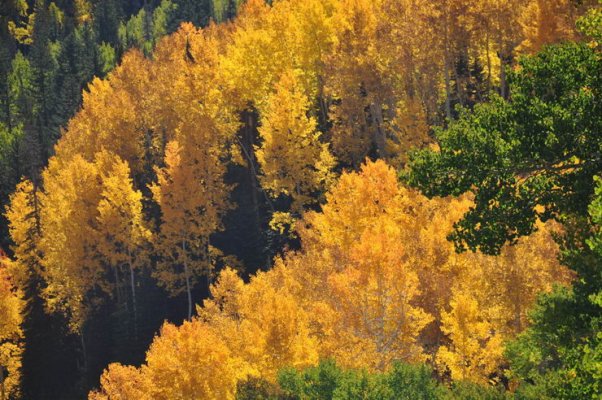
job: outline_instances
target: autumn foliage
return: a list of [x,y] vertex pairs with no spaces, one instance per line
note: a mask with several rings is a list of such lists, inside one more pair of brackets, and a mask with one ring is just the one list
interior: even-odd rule
[[[14,246],[13,279],[20,288],[33,273],[44,282],[40,287],[46,310],[67,316],[70,331],[84,339],[90,319],[106,304],[122,306],[130,312],[136,332],[140,281],[148,276],[171,297],[187,294],[187,320],[180,327],[165,322],[140,368],[111,364],[101,378],[101,388],[90,395],[94,399],[234,399],[237,382],[252,377],[275,382],[279,370],[288,367],[304,368],[331,357],[341,366],[385,372],[397,361],[431,363],[442,380],[465,380],[484,384],[499,381],[505,367],[504,342],[528,327],[528,311],[540,293],[550,291],[555,283],[568,285],[573,277],[557,261],[552,224],[541,224],[533,236],[503,250],[498,257],[456,252],[446,237],[471,206],[471,197],[429,199],[399,183],[398,173],[414,147],[436,146],[431,129],[457,116],[456,106],[471,107],[496,91],[508,98],[506,74],[518,55],[537,51],[547,44],[578,37],[572,26],[583,8],[565,0],[544,1],[534,0],[282,0],[278,1],[248,0],[234,20],[200,29],[187,22],[157,43],[150,57],[135,49],[124,54],[120,65],[104,79],[95,78],[84,93],[82,109],[68,123],[47,166],[37,179],[24,179],[16,188],[6,213]],[[274,260],[274,267],[247,277],[238,267],[219,246],[227,215],[237,207],[232,193],[244,183],[248,188],[257,231],[298,245],[299,249],[269,249],[265,268]],[[12,316],[18,308],[18,290],[9,287],[0,270],[0,309],[5,297]],[[198,308],[193,292],[205,283],[211,294]],[[0,339],[18,337],[18,321],[5,333],[0,319]],[[232,183],[232,175],[242,169],[249,181]],[[262,207],[269,211],[265,223],[258,218]]]
[[[432,360],[442,373],[449,372],[453,378],[485,383],[499,374],[503,365],[503,340],[517,334],[526,322],[526,314],[539,292],[550,290],[554,282],[569,283],[570,273],[549,258],[556,252],[548,227],[496,258],[475,254],[456,254],[444,235],[469,204],[469,200],[429,200],[398,184],[395,171],[383,161],[363,165],[359,173],[345,173],[328,194],[322,211],[309,213],[299,223],[298,232],[302,242],[301,251],[287,253],[269,272],[260,272],[246,283],[231,269],[224,269],[211,289],[212,298],[204,302],[196,317],[179,328],[167,323],[147,354],[147,363],[137,370],[152,398],[171,398],[163,391],[174,390],[173,397],[233,398],[237,381],[252,376],[274,381],[278,370],[286,366],[301,367],[313,365],[320,359],[333,358],[343,366],[380,371],[389,369],[395,359],[410,362]],[[124,373],[133,373],[130,368],[113,365],[105,373],[101,392],[93,394],[93,398],[111,398],[127,388],[116,383]],[[210,340],[210,353],[203,347]]]
[[20,389],[23,332],[21,328],[22,318],[22,314],[24,310],[24,303],[22,299],[22,294],[17,288],[15,283],[11,277],[11,262],[0,248],[0,314],[2,317],[0,319],[0,395],[5,398],[15,398],[19,395]]

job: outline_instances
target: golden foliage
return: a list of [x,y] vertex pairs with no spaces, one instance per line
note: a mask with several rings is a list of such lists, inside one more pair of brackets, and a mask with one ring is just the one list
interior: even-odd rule
[[[410,362],[432,360],[442,372],[448,369],[453,378],[484,382],[504,365],[502,341],[521,331],[526,323],[526,312],[538,293],[549,290],[553,282],[568,283],[571,276],[552,259],[557,250],[550,236],[550,228],[542,225],[539,232],[518,245],[505,249],[499,258],[476,254],[457,254],[445,237],[452,225],[470,206],[470,199],[428,199],[399,185],[395,170],[382,161],[364,163],[359,173],[345,173],[326,195],[327,201],[320,212],[307,212],[298,227],[302,250],[278,258],[270,271],[256,273],[247,284],[231,269],[224,269],[211,289],[211,297],[198,310],[198,317],[178,328],[167,324],[147,355],[147,363],[138,370],[161,390],[175,399],[211,386],[225,398],[234,394],[236,380],[252,376],[274,381],[278,370],[285,366],[302,367],[314,364],[321,358],[333,357],[341,365],[385,371],[395,359]],[[194,371],[215,368],[215,363],[199,356],[181,359],[205,344],[209,337],[225,371],[209,382],[188,376]],[[127,390],[112,384],[103,384],[103,391]],[[105,374],[108,383],[119,380],[109,369]],[[193,330],[203,332],[203,338],[190,339]]]
[[336,162],[328,150],[328,145],[320,141],[321,134],[318,130],[315,118],[308,116],[310,103],[300,86],[298,72],[289,70],[284,73],[275,88],[275,93],[269,97],[265,110],[261,112],[262,116],[259,132],[262,143],[256,150],[256,156],[263,172],[261,179],[262,186],[277,198],[280,194],[292,197],[291,212],[298,215],[303,211],[306,205],[317,202],[319,194],[329,186],[332,180],[332,170]]
[[102,391],[94,391],[89,394],[89,399],[94,400],[127,400],[131,399],[148,400],[152,399],[149,389],[149,384],[139,369],[129,366],[123,366],[115,363],[109,365],[101,377],[100,382],[102,387]]
[[25,179],[19,183],[10,197],[10,202],[6,209],[5,216],[9,222],[9,233],[12,240],[15,244],[12,248],[15,260],[12,262],[11,277],[20,288],[24,288],[33,270],[38,268],[40,259],[37,247],[40,233],[39,218],[39,214],[40,205],[37,191],[31,181]]
[[469,380],[481,383],[488,383],[487,377],[494,373],[501,363],[503,356],[503,349],[501,336],[487,319],[483,318],[482,306],[466,292],[454,293],[450,303],[450,312],[442,311],[441,323],[443,333],[447,335],[453,345],[444,345],[439,348],[437,355],[437,362],[449,369],[453,380]]
[[[395,359],[414,361],[429,359],[453,375],[479,382],[501,366],[501,341],[521,331],[527,325],[526,312],[539,292],[549,289],[553,281],[568,282],[570,278],[549,256],[555,252],[547,226],[523,243],[504,250],[500,258],[455,253],[444,236],[470,205],[469,198],[429,200],[399,185],[393,168],[381,161],[359,165],[369,156],[398,168],[405,164],[409,148],[428,144],[430,125],[439,121],[443,100],[449,108],[453,80],[458,104],[468,104],[468,78],[455,67],[460,61],[485,66],[488,89],[504,82],[505,68],[516,54],[575,36],[572,23],[580,11],[567,0],[330,0],[278,1],[248,0],[234,21],[199,29],[187,23],[158,43],[151,60],[136,50],[128,51],[106,80],[95,79],[84,94],[82,109],[71,119],[39,183],[21,182],[7,211],[16,260],[11,265],[15,283],[25,282],[34,270],[45,279],[44,297],[50,310],[67,313],[72,331],[81,331],[90,312],[116,289],[109,272],[129,269],[134,297],[134,273],[154,259],[152,275],[173,295],[186,291],[192,316],[192,288],[201,276],[212,274],[217,256],[226,258],[211,243],[212,235],[221,230],[232,187],[224,182],[227,171],[245,150],[251,173],[260,172],[261,187],[273,197],[289,197],[291,206],[273,213],[272,227],[296,225],[302,249],[285,255],[271,272],[259,273],[246,285],[230,269],[222,272],[198,318],[179,329],[167,324],[149,353],[146,366],[139,370],[112,366],[102,379],[108,397],[139,397],[138,388],[148,386],[155,399],[182,396],[232,398],[234,381],[247,373],[274,379],[277,370],[286,365],[305,366],[322,357],[333,357],[345,365],[384,370]],[[141,207],[154,200],[161,212],[157,233],[152,237]],[[193,376],[195,366],[208,364],[211,356],[225,362],[205,378]],[[260,142],[244,146],[239,138],[242,115],[249,119],[246,132],[252,143],[258,121]],[[76,0],[75,17],[80,25],[90,18],[90,1]],[[30,41],[29,29],[12,25],[9,29],[20,41]],[[348,165],[361,171],[345,173],[333,184],[333,169]],[[327,199],[320,212],[306,212]],[[160,360],[160,352],[173,355],[169,362]]]
[[41,225],[42,236],[38,245],[44,255],[41,261],[42,267],[42,274],[47,283],[43,292],[48,309],[53,312],[60,311],[69,316],[70,327],[73,332],[79,332],[95,301],[89,297],[94,288],[98,288],[109,293],[110,289],[104,284],[103,269],[96,258],[93,250],[96,244],[97,220],[98,213],[97,208],[101,193],[98,171],[94,163],[86,161],[82,156],[75,156],[72,160],[59,166],[57,160],[51,160],[49,167],[43,174],[46,193],[42,196]]
[[[111,283],[106,279],[108,264],[123,263],[122,239],[115,240],[116,232],[98,234],[105,228],[125,232],[111,208],[129,207],[127,212],[144,239],[135,239],[137,252],[148,239],[140,213],[140,195],[150,186],[162,212],[161,227],[152,244],[152,251],[162,259],[154,274],[174,295],[193,286],[199,275],[211,272],[213,263],[210,236],[221,229],[221,218],[230,207],[228,197],[232,188],[223,182],[228,166],[240,161],[242,146],[237,133],[242,115],[259,117],[261,142],[243,149],[251,153],[247,161],[259,160],[263,189],[275,196],[290,195],[291,205],[274,212],[272,226],[282,230],[309,208],[315,207],[332,181],[333,153],[341,165],[357,167],[368,156],[380,158],[399,168],[405,163],[407,150],[429,142],[430,123],[437,121],[441,101],[452,79],[457,82],[459,103],[467,102],[463,78],[451,67],[460,60],[479,61],[487,65],[487,78],[491,85],[504,76],[500,70],[517,51],[535,50],[544,44],[575,36],[571,24],[582,8],[570,8],[568,1],[510,0],[432,1],[402,0],[282,0],[270,5],[261,0],[247,1],[234,21],[199,29],[186,22],[175,33],[160,40],[150,60],[137,50],[127,51],[118,67],[105,80],[95,79],[84,94],[82,109],[70,120],[39,185],[45,192],[15,200],[15,212],[11,217],[17,248],[24,246],[26,234],[36,224],[35,252],[17,251],[16,263],[20,265],[42,264],[44,277],[49,283],[45,295],[50,309],[68,311],[75,330],[99,300],[92,292],[111,294]],[[128,188],[119,194],[113,181],[97,170],[97,154],[104,152],[120,159],[121,180]],[[77,0],[76,16],[81,24],[89,17],[89,0]],[[25,203],[36,206],[34,219],[25,218]],[[415,295],[423,298],[431,289],[420,284]],[[344,262],[351,262],[351,247],[330,250],[349,253]],[[415,273],[421,283],[425,274],[407,269],[408,277]],[[116,197],[98,209],[99,203],[108,196]],[[429,306],[427,313],[437,318],[437,308]],[[257,121],[248,124],[251,138]],[[158,182],[152,182],[154,168],[158,171]],[[403,254],[412,254],[406,245]],[[379,229],[389,232],[384,223]],[[107,262],[99,262],[99,253]]]
[[89,398],[94,400],[147,399],[165,400],[178,399],[193,399],[224,400],[233,399],[237,380],[242,377],[244,371],[240,369],[239,359],[212,330],[208,325],[198,321],[186,322],[178,328],[170,324],[164,325],[147,353],[147,364],[139,369],[112,363],[101,377],[102,390],[90,393]]
[[22,343],[23,333],[21,327],[25,305],[22,299],[22,293],[15,285],[11,278],[11,262],[0,249],[0,361],[0,390],[5,397],[10,399],[18,397],[20,391],[21,369],[21,359],[23,350]]

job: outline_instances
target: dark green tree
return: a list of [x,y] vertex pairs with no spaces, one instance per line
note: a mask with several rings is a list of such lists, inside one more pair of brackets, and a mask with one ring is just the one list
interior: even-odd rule
[[94,24],[98,33],[98,38],[100,42],[102,42],[115,45],[119,43],[118,31],[120,22],[125,18],[125,15],[123,7],[123,1],[117,0],[103,0],[101,1],[97,1],[94,8]]
[[30,50],[30,60],[33,70],[33,82],[35,105],[32,115],[26,117],[28,122],[24,127],[27,135],[31,138],[32,142],[37,142],[40,152],[36,163],[41,166],[50,155],[52,146],[57,139],[58,131],[52,124],[54,108],[57,103],[57,93],[56,80],[59,66],[57,58],[60,48],[60,43],[50,41],[50,26],[51,20],[45,0],[37,0],[35,4],[35,20],[33,32],[33,43]]
[[585,44],[571,44],[547,48],[536,56],[523,59],[515,72],[510,75],[512,100],[506,101],[496,96],[489,102],[476,106],[473,111],[461,110],[458,120],[452,121],[447,129],[438,129],[435,134],[440,147],[440,151],[422,150],[411,155],[411,171],[404,176],[411,185],[419,188],[428,196],[458,195],[471,191],[475,197],[475,205],[456,226],[452,238],[460,250],[469,249],[496,255],[505,242],[515,242],[519,237],[532,233],[537,220],[560,219],[562,215],[573,214],[585,216],[593,194],[593,176],[599,173],[602,166],[601,147],[602,143],[601,62],[599,53]]

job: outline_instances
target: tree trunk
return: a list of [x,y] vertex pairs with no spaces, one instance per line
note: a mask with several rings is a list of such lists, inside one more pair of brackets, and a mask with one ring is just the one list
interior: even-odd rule
[[[444,68],[445,88],[446,92],[445,109],[446,115],[448,119],[452,119],[451,106],[451,81],[449,69],[449,63],[450,65],[449,56],[449,51],[448,47],[447,38],[446,38],[444,48]],[[447,37],[447,20],[445,23],[446,28],[445,29],[446,35]]]
[[87,349],[85,341],[84,332],[84,328],[82,325],[79,332],[81,349],[82,351],[82,365],[81,370],[82,386],[87,388],[88,366],[88,360]]
[[249,176],[251,187],[251,194],[256,226],[258,233],[261,229],[259,210],[259,203],[257,194],[258,188],[256,162],[253,147],[253,134],[254,124],[253,117],[250,111],[246,111],[246,117],[245,136],[244,151],[246,152],[249,164]]
[[134,323],[134,337],[137,338],[137,305],[136,298],[135,283],[135,279],[134,272],[132,264],[132,258],[130,249],[128,249],[128,255],[129,261],[128,263],[130,275],[130,281],[132,300],[132,304]]
[[443,33],[443,49],[444,75],[446,96],[445,103],[445,112],[447,119],[451,119],[452,115],[451,104],[451,89],[450,64],[451,62],[450,57],[449,41],[450,20],[449,22],[450,14],[448,0],[443,0],[442,3]]
[[486,47],[487,69],[487,85],[488,93],[491,89],[492,83],[492,63],[491,59],[490,42],[490,36],[489,31],[487,31],[486,40]]
[[383,125],[382,108],[380,104],[373,102],[370,106],[373,122],[375,125],[375,136],[374,140],[376,145],[379,158],[384,159],[387,157],[386,146],[386,133],[384,132]]
[[41,231],[40,210],[40,206],[37,192],[39,187],[37,183],[37,180],[32,179],[33,189],[33,203],[35,223],[36,235],[40,238],[42,233]]
[[509,89],[507,80],[506,69],[512,62],[512,56],[500,51],[500,94],[504,99],[508,99],[509,95]]
[[[188,268],[187,261],[184,261],[184,267],[186,286],[188,301],[188,320],[191,320],[192,314],[192,301],[191,288],[189,272]],[[184,239],[182,242],[182,247],[184,254],[186,251],[186,243]]]
[[500,66],[500,95],[505,99],[507,98],[506,89],[506,75],[504,61],[504,57],[502,56],[499,58],[501,59]]
[[328,111],[325,98],[324,91],[324,84],[322,76],[317,76],[317,86],[318,88],[317,93],[317,97],[319,109],[319,121],[320,125],[326,125],[328,117]]

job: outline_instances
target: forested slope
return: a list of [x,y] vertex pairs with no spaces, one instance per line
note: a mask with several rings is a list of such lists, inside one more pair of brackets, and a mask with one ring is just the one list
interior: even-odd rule
[[[10,3],[3,14],[6,55],[0,159],[10,240],[10,258],[2,259],[0,305],[24,321],[0,326],[0,342],[9,344],[0,372],[9,371],[9,381],[0,376],[6,398],[19,397],[17,367],[22,362],[22,394],[28,398],[82,398],[92,387],[91,398],[363,398],[507,396],[522,398],[594,398],[599,394],[600,328],[598,232],[601,106],[600,13],[596,2],[515,0],[493,1],[337,0],[273,1],[250,0],[240,6],[235,2],[169,2],[139,4],[115,2]],[[331,389],[310,389],[326,376]]]
[[[41,184],[39,175],[53,152],[53,148],[67,122],[81,106],[82,92],[94,76],[103,77],[112,70],[129,48],[136,47],[150,55],[155,44],[162,36],[175,30],[182,21],[190,21],[198,25],[206,25],[211,17],[220,20],[232,17],[237,5],[229,2],[179,1],[41,1],[7,0],[0,4],[0,205],[3,210],[21,177],[26,177],[37,187]],[[73,358],[73,343],[64,341],[63,321],[46,316],[39,298],[39,279],[33,278],[25,291],[30,299],[23,329],[33,331],[26,338],[27,344],[24,356],[25,384],[27,396],[54,398],[73,385]],[[8,228],[3,212],[0,221],[0,247],[10,252]]]

